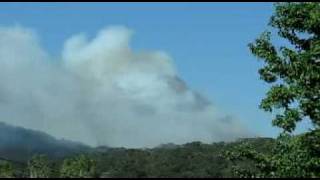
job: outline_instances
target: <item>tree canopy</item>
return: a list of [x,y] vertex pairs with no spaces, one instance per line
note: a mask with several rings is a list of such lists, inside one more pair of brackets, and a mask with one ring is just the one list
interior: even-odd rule
[[[248,45],[252,54],[264,61],[264,66],[258,71],[262,80],[272,85],[270,89],[267,93],[265,98],[261,101],[260,108],[266,111],[275,113],[275,117],[272,121],[273,125],[282,129],[284,131],[278,136],[277,144],[270,155],[266,155],[258,153],[251,148],[246,146],[240,147],[235,152],[227,152],[227,156],[234,160],[236,159],[245,158],[253,160],[256,166],[260,171],[254,174],[248,170],[237,170],[237,172],[245,176],[266,177],[320,177],[320,155],[319,151],[320,143],[320,43],[320,3],[310,2],[286,2],[284,3],[275,3],[275,13],[270,19],[269,25],[276,30],[278,36],[290,44],[285,46],[272,43],[271,39],[272,35],[271,31],[266,31],[257,39]],[[292,135],[299,121],[311,121],[312,128],[300,135]]]

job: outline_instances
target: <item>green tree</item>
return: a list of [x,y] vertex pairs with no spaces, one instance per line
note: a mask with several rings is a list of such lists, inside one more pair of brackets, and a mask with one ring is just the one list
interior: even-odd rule
[[148,173],[150,170],[152,166],[149,161],[151,156],[150,152],[145,151],[138,149],[129,149],[124,152],[122,159],[117,162],[116,167],[118,167],[116,172],[113,173],[112,176],[119,177],[136,178],[147,177]]
[[277,49],[270,41],[271,32],[266,32],[253,43],[249,44],[251,52],[260,59],[264,60],[265,66],[259,70],[262,79],[268,83],[273,84],[267,95],[262,101],[260,107],[266,111],[274,112],[276,109],[280,109],[272,123],[287,132],[293,132],[296,126],[296,123],[304,119],[310,119],[315,128],[319,128],[320,124],[320,3],[281,3],[276,5],[276,13],[271,18],[270,25],[278,30],[278,35],[291,43],[292,47],[287,47],[283,46]]
[[71,158],[65,159],[62,165],[60,173],[60,176],[64,178],[88,178],[95,177],[96,175],[96,161],[90,158],[86,155],[82,155],[84,154]]
[[7,162],[0,162],[0,178],[13,178],[14,176],[14,169],[11,163]]
[[50,168],[48,159],[46,155],[36,155],[32,157],[30,161],[28,161],[28,169],[30,178],[49,178],[51,174],[51,170]]
[[[262,155],[254,151],[248,147],[242,147],[233,152],[229,156],[246,158],[254,160],[258,169],[260,169],[260,174],[253,175],[249,170],[240,172],[249,176],[257,176],[298,177],[320,177],[320,155],[319,151],[320,143],[320,44],[320,3],[305,2],[285,3],[275,3],[275,14],[270,19],[269,25],[277,30],[278,36],[288,41],[291,45],[277,47],[271,40],[272,33],[269,31],[264,32],[257,40],[249,45],[250,50],[255,56],[264,61],[264,65],[259,71],[261,79],[272,85],[260,105],[263,110],[274,113],[275,117],[272,121],[273,125],[283,129],[283,131],[278,138],[278,142],[271,156]],[[313,126],[309,131],[298,136],[292,136],[298,122],[309,120]]]

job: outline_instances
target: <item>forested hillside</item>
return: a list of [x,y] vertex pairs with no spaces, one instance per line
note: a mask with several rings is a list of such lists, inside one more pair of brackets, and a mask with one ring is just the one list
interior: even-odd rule
[[[224,157],[224,152],[228,150],[232,150],[240,144],[248,144],[254,147],[257,151],[266,153],[270,152],[274,142],[274,140],[270,138],[254,138],[250,139],[242,139],[234,142],[226,143],[222,142],[209,144],[205,144],[200,142],[193,142],[182,145],[175,145],[171,144],[167,145],[163,145],[152,149],[127,149],[121,148],[109,149],[104,152],[96,153],[93,154],[93,158],[97,160],[97,173],[103,175],[113,177],[234,177],[233,170],[233,163]],[[249,161],[240,163],[241,166],[250,166],[254,169],[254,165]]]
[[[221,142],[209,144],[198,142],[192,142],[181,145],[170,143],[160,145],[154,148],[138,149],[114,148],[103,146],[94,148],[75,142],[64,140],[59,140],[47,134],[42,132],[9,125],[4,123],[0,123],[0,176],[3,177],[47,177],[87,177],[85,176],[94,177],[234,177],[234,164],[225,156],[224,152],[228,151],[232,151],[241,144],[246,144],[250,145],[260,152],[269,153],[274,144],[274,140],[270,138],[254,138],[242,139],[232,142]],[[93,171],[86,175],[80,175],[76,172],[79,168],[86,170],[90,167]],[[241,167],[247,167],[254,168],[254,165],[250,161],[238,163]],[[88,167],[80,165],[85,163]],[[90,164],[91,161],[95,163]]]
[[[274,140],[270,138],[250,138],[248,139],[240,139],[236,141],[227,143],[223,142],[209,144],[205,144],[200,142],[193,142],[181,145],[169,144],[164,144],[154,148],[146,149],[111,148],[107,147],[87,148],[85,152],[80,153],[77,151],[67,154],[62,158],[57,156],[51,151],[41,151],[44,155],[37,154],[40,150],[34,149],[33,155],[38,155],[30,158],[29,154],[23,153],[19,148],[11,152],[12,157],[21,157],[20,161],[2,161],[0,168],[0,175],[6,177],[6,173],[16,177],[29,177],[33,176],[40,177],[237,177],[234,173],[234,164],[223,155],[227,151],[233,151],[239,144],[248,144],[255,148],[258,152],[268,153],[274,145]],[[254,165],[249,161],[237,163],[242,167],[249,167],[254,169]],[[40,175],[34,172],[46,172]],[[79,174],[81,170],[88,173]],[[38,144],[38,146],[43,146],[46,144]],[[28,161],[21,161],[28,158]],[[36,166],[41,163],[40,167]]]
[[10,125],[0,122],[0,157],[12,160],[24,162],[31,158],[35,154],[45,154],[51,157],[57,158],[61,158],[68,155],[78,152],[85,152],[89,150],[89,147],[80,143],[67,140],[59,140],[45,133],[40,131],[36,131],[20,127]]

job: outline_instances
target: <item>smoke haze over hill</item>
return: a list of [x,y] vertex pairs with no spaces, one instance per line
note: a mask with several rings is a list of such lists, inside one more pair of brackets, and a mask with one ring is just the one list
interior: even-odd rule
[[172,58],[164,52],[160,51],[134,52],[130,47],[130,39],[133,33],[130,29],[120,26],[111,26],[100,30],[92,40],[82,33],[74,35],[65,41],[63,50],[59,59],[54,59],[41,47],[37,34],[29,29],[21,27],[0,27],[0,120],[10,124],[43,131],[60,138],[64,138],[85,143],[94,146],[100,145],[134,147],[152,147],[165,143],[185,143],[191,141],[198,141],[209,142],[233,139],[250,135],[247,129],[243,127],[239,121],[223,113],[209,101],[199,93],[191,90],[185,82],[180,78],[175,69]]

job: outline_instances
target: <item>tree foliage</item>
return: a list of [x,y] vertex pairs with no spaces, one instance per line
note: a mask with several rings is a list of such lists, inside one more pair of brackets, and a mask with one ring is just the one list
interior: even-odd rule
[[273,121],[274,125],[279,127],[288,132],[292,132],[295,128],[297,122],[303,119],[310,119],[315,127],[319,129],[320,121],[320,3],[280,3],[276,5],[276,12],[271,18],[270,25],[278,30],[278,35],[291,43],[292,47],[286,46],[282,46],[277,49],[271,42],[271,32],[266,32],[253,43],[249,44],[251,52],[260,59],[264,60],[265,66],[259,70],[261,78],[272,85],[266,97],[262,101],[260,107],[268,112],[277,109],[281,110]]
[[34,155],[31,160],[28,161],[28,166],[29,174],[30,178],[49,178],[51,174],[51,169],[49,165],[48,157],[45,155]]
[[90,178],[95,177],[96,173],[96,162],[92,159],[87,156],[88,155],[81,154],[81,155],[70,158],[65,159],[63,162],[60,173],[60,176],[64,178]]
[[[278,36],[288,41],[290,45],[277,47],[271,41],[271,37],[272,33],[268,31],[264,32],[257,40],[249,45],[250,50],[255,56],[264,61],[264,65],[259,71],[261,79],[272,85],[259,107],[266,111],[276,113],[275,117],[272,121],[273,125],[283,129],[283,131],[278,138],[278,142],[271,155],[265,155],[257,153],[251,148],[246,146],[240,147],[234,151],[226,153],[232,159],[246,158],[254,161],[260,173],[253,174],[248,170],[237,170],[237,172],[245,176],[283,177],[320,177],[320,155],[319,151],[320,143],[320,44],[320,3],[304,2],[289,3],[275,3],[275,14],[270,19],[269,25],[277,30]],[[296,128],[298,121],[309,120],[314,127],[305,133],[294,137],[292,134]]]
[[[105,177],[161,177],[159,178],[171,177],[175,178],[180,177],[190,178],[195,177],[239,177],[231,173],[231,162],[223,156],[221,155],[224,150],[231,150],[235,147],[243,142],[246,142],[259,152],[268,152],[274,144],[274,140],[267,138],[252,138],[228,143],[220,142],[221,143],[206,144],[199,142],[192,142],[182,145],[164,145],[150,149],[135,149],[113,148],[94,154],[93,158],[97,160],[97,173]],[[242,164],[242,165],[252,169],[253,164],[246,160]]]
[[0,162],[0,178],[10,178],[14,177],[14,169],[12,164],[8,162]]
[[[192,142],[182,145],[169,144],[149,149],[104,148],[94,148],[89,153],[60,158],[51,157],[51,155],[49,160],[45,155],[36,155],[25,164],[23,163],[3,161],[11,165],[1,166],[3,164],[0,161],[0,172],[1,177],[19,177],[23,178],[30,177],[59,177],[68,178],[91,177],[120,177],[118,178],[129,177],[133,178],[142,177],[183,177],[187,178],[196,177],[241,177],[242,175],[232,174],[232,162],[220,154],[225,150],[232,150],[240,144],[247,144],[259,152],[266,153],[270,151],[274,145],[274,139],[268,138],[249,138],[227,143],[223,142],[208,144],[197,142]],[[251,169],[253,174],[258,172],[253,163],[248,160],[243,160],[240,164],[241,168]],[[9,168],[1,168],[3,167],[11,167]]]

